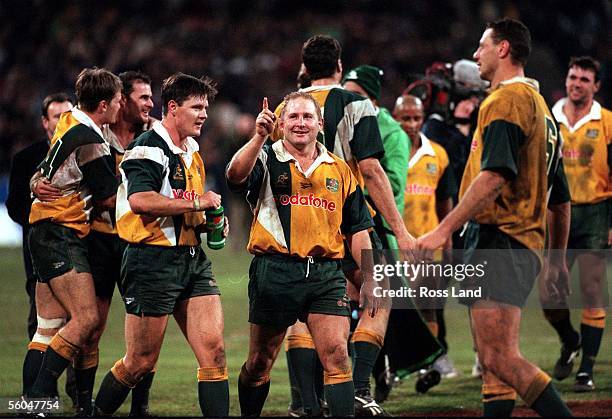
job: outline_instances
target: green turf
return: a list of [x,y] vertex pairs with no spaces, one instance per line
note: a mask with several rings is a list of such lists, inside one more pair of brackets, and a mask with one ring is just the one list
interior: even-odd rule
[[[392,393],[384,406],[391,414],[410,413],[422,414],[460,409],[478,409],[480,405],[480,381],[469,376],[473,358],[466,310],[452,303],[446,314],[451,356],[463,375],[459,378],[446,380],[425,395],[418,395],[414,389],[414,377],[408,377]],[[27,344],[26,327],[27,306],[20,249],[0,249],[1,286],[0,293],[0,331],[2,338],[0,345],[0,398],[18,396],[21,390],[21,367]],[[239,415],[236,380],[240,367],[244,361],[248,345],[247,300],[247,274],[250,257],[245,253],[235,253],[226,250],[217,252],[209,251],[222,293],[225,317],[225,341],[230,377],[231,415]],[[166,416],[199,415],[196,380],[196,361],[175,323],[170,321],[152,389],[151,402],[152,413]],[[557,339],[538,309],[530,308],[525,311],[521,334],[521,348],[526,357],[550,372],[559,351]],[[579,395],[571,392],[572,378],[556,384],[566,400],[592,400],[609,398],[612,391],[612,334],[606,331],[595,370],[597,390],[592,393]],[[96,387],[105,373],[124,352],[123,333],[123,308],[121,300],[115,296],[107,329],[102,339],[100,351],[101,355]],[[282,351],[272,373],[271,392],[264,410],[264,415],[284,415],[289,401],[289,390],[285,358]],[[127,414],[130,405],[126,402],[118,414]],[[574,314],[574,324],[578,325],[580,312]],[[1,406],[0,414],[5,410]]]

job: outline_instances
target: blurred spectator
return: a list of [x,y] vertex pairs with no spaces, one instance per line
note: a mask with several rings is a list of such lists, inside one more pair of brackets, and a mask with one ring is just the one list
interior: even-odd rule
[[[565,64],[571,55],[589,54],[602,58],[604,83],[611,76],[605,72],[611,52],[607,45],[610,8],[606,0],[597,0],[582,4],[517,0],[498,3],[488,0],[446,2],[441,0],[387,1],[383,10],[376,1],[362,0],[349,3],[336,0],[287,7],[281,0],[227,0],[148,2],[144,0],[94,2],[59,0],[52,2],[37,0],[7,0],[0,2],[0,17],[3,24],[0,32],[0,172],[8,171],[11,156],[41,135],[37,122],[37,108],[45,92],[71,89],[73,80],[83,67],[96,65],[117,72],[129,69],[138,69],[150,74],[155,84],[175,71],[209,74],[219,82],[221,100],[233,103],[238,116],[242,110],[258,109],[260,97],[267,95],[272,103],[280,102],[282,94],[295,88],[295,70],[300,64],[299,50],[304,40],[313,33],[330,33],[343,43],[343,61],[346,69],[365,61],[384,68],[387,88],[380,101],[383,106],[393,106],[395,95],[404,88],[411,74],[420,73],[434,60],[453,61],[470,55],[484,21],[507,15],[521,18],[532,30],[535,51],[527,69],[540,81],[545,97],[552,98],[555,86],[561,85]],[[222,138],[206,138],[218,147],[219,158],[214,161],[224,167],[223,158],[232,154],[231,144]],[[211,126],[203,132],[208,137],[218,134]],[[599,101],[605,104],[609,92],[601,91]],[[153,99],[159,101],[159,91]],[[142,31],[143,27],[157,30]]]

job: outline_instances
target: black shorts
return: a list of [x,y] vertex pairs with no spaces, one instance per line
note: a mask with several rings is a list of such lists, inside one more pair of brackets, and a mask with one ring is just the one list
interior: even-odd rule
[[101,298],[108,299],[112,298],[115,286],[119,281],[123,254],[127,245],[118,235],[98,232],[92,230],[86,238],[88,248],[89,260],[95,287],[96,295]]
[[88,259],[88,250],[84,239],[79,238],[76,231],[67,227],[48,221],[42,221],[31,226],[28,241],[34,269],[38,277],[38,282],[47,283],[52,279],[68,272],[73,269],[80,273],[85,272],[91,273],[90,265]]
[[313,258],[313,263],[308,262],[308,259],[301,259],[280,255],[254,256],[250,266],[248,291],[249,297],[249,322],[276,328],[286,328],[294,324],[298,320],[305,321],[309,313],[349,316],[349,302],[346,290],[346,280],[342,271],[340,260]]
[[608,234],[610,226],[610,216],[611,206],[609,201],[607,200],[594,204],[574,205],[571,206],[571,214],[570,231],[568,243],[568,251],[585,249],[600,250],[607,248]]
[[541,267],[540,258],[532,251],[508,235],[500,231],[496,226],[480,224],[470,221],[464,235],[465,239],[464,264],[469,264],[475,266],[481,266],[485,276],[465,279],[461,282],[461,290],[467,292],[480,290],[480,295],[476,297],[472,296],[460,297],[459,302],[469,306],[481,299],[487,299],[516,306],[523,307],[532,289]]
[[122,261],[120,290],[122,294],[127,314],[157,316],[170,314],[174,311],[176,303],[193,297],[205,295],[220,295],[212,270],[211,262],[200,246],[176,246],[172,247],[128,244]]

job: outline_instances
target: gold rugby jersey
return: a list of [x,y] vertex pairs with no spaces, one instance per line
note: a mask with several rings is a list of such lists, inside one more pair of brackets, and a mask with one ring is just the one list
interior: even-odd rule
[[609,150],[612,142],[612,112],[602,107],[598,102],[594,101],[589,113],[571,127],[566,116],[563,112],[563,107],[568,99],[564,98],[557,102],[553,107],[552,112],[559,124],[563,140],[563,156],[565,171],[569,186],[572,204],[594,204],[612,197],[612,189],[609,182],[610,174]]
[[253,170],[246,181],[240,185],[229,184],[234,191],[246,191],[249,204],[254,214],[247,250],[253,254],[285,254],[302,258],[309,256],[341,259],[344,255],[343,234],[350,234],[373,227],[373,221],[367,209],[362,191],[347,164],[339,158],[326,150],[322,143],[317,143],[319,154],[307,171],[303,172],[294,158],[284,147],[284,141],[277,141],[273,144],[264,146],[260,152]]
[[136,214],[131,210],[128,199],[133,193],[153,191],[171,199],[182,199],[193,200],[204,194],[205,174],[204,164],[199,153],[199,145],[194,139],[188,138],[185,151],[174,145],[167,131],[160,122],[156,121],[151,130],[140,135],[128,148],[120,165],[122,181],[117,194],[117,206],[116,210],[117,228],[120,237],[129,243],[163,246],[195,246],[200,244],[200,229],[204,222],[203,212],[191,212],[176,216],[152,217]]
[[404,206],[403,219],[409,233],[415,237],[419,237],[435,229],[440,224],[436,208],[436,203],[452,197],[456,191],[455,182],[452,176],[452,169],[449,169],[449,160],[446,152],[443,147],[427,138],[424,134],[420,132],[421,145],[409,162],[407,178],[404,196]]
[[460,200],[481,170],[490,170],[502,173],[508,181],[497,198],[474,217],[478,223],[496,225],[499,230],[512,237],[529,249],[537,250],[544,248],[545,222],[549,190],[559,166],[561,141],[556,123],[543,98],[540,94],[537,81],[522,77],[517,77],[503,82],[482,102],[478,115],[477,127],[472,141],[470,153],[460,188]]
[[104,140],[100,128],[83,112],[77,108],[73,108],[62,114],[55,131],[48,154],[39,167],[43,176],[49,179],[52,185],[61,191],[62,197],[50,202],[43,202],[37,199],[33,201],[29,220],[31,224],[46,220],[74,229],[81,238],[86,236],[90,230],[91,213],[94,201],[107,199],[116,193],[118,182],[114,174],[111,153],[108,145]]
[[[119,166],[123,158],[125,151],[119,140],[108,124],[105,124],[102,128],[103,137],[109,145],[112,157],[115,164],[114,168],[118,183],[121,183],[121,176]],[[91,230],[108,234],[117,234],[115,213],[115,209],[110,210],[98,211],[94,210],[95,212],[93,220],[91,224]],[[151,129],[152,125],[157,120],[150,118],[149,122],[143,124],[141,131],[136,133],[134,140],[141,134]]]
[[[359,161],[371,157],[379,159],[384,155],[384,149],[378,126],[375,109],[370,100],[353,92],[344,89],[339,85],[328,85],[326,86],[313,86],[299,91],[311,94],[321,107],[324,121],[324,128],[318,139],[330,151],[348,164],[362,190],[366,187],[358,165]],[[272,140],[278,140],[283,136],[277,124],[272,135]],[[284,106],[284,101],[275,109],[275,114],[279,118]],[[373,216],[375,213],[372,208],[368,208]]]

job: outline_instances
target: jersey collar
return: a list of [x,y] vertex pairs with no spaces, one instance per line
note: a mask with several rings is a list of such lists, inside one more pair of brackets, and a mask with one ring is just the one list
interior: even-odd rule
[[519,76],[517,76],[510,79],[500,82],[500,86],[504,86],[515,83],[523,83],[528,85],[534,89],[539,92],[539,83],[537,80],[530,78]]
[[302,170],[297,159],[288,152],[284,145],[284,140],[273,142],[272,148],[277,158],[281,162],[285,162],[294,161],[297,169],[307,177],[309,177],[320,164],[325,163],[334,163],[334,160],[328,152],[324,145],[317,141],[316,145],[319,154],[313,163],[306,172]]
[[430,140],[421,132],[420,133],[421,146],[420,147],[409,161],[409,168],[413,168],[423,156],[434,156],[436,155]]
[[329,90],[333,88],[337,88],[342,89],[342,86],[339,84],[329,84],[331,85],[313,86],[312,86],[298,90],[301,92],[305,92],[308,93],[312,92]]
[[562,98],[553,105],[552,112],[558,123],[565,125],[572,134],[574,132],[587,123],[593,120],[601,120],[601,106],[598,102],[594,100],[590,110],[586,115],[582,118],[572,127],[563,111],[563,107],[567,102],[567,98]]
[[105,124],[102,129],[103,135],[103,137],[107,143],[121,154],[124,154],[125,152],[124,148],[123,148],[114,132],[113,132],[108,124]]
[[105,138],[99,126],[86,114],[77,107],[73,107],[69,112],[71,112],[73,117],[81,123],[87,126],[95,131],[100,137]]
[[172,140],[166,128],[162,125],[161,121],[155,121],[152,128],[159,136],[163,138],[168,145],[170,149],[174,154],[185,155],[191,155],[195,152],[199,151],[199,144],[191,137],[187,137],[186,145],[187,151],[183,150],[175,145]]

